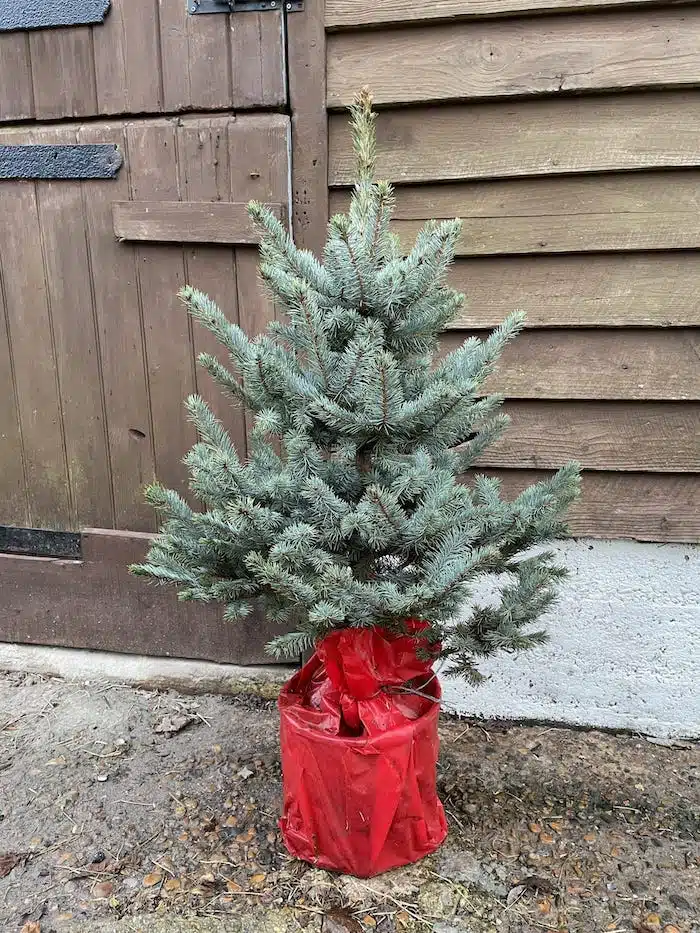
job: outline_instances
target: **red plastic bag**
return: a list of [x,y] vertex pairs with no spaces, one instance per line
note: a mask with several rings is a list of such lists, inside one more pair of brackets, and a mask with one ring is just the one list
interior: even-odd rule
[[447,831],[445,816],[436,791],[436,766],[439,743],[437,730],[440,688],[430,661],[417,657],[423,623],[410,623],[417,636],[396,636],[374,629],[347,629],[334,632],[319,643],[315,656],[283,687],[280,698],[284,806],[280,826],[290,854],[322,868],[368,877],[417,860],[435,850],[443,842]]

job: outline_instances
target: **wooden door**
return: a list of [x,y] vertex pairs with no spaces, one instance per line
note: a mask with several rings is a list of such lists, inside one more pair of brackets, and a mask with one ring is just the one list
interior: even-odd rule
[[[272,633],[260,615],[237,627],[222,622],[219,608],[177,603],[174,593],[127,575],[126,564],[142,558],[156,523],[143,498],[143,485],[154,478],[187,493],[182,457],[196,439],[181,404],[192,391],[204,395],[224,419],[242,452],[246,443],[244,417],[225,402],[194,360],[200,351],[220,352],[212,337],[193,324],[175,293],[184,282],[203,288],[249,333],[262,331],[274,312],[258,285],[256,238],[244,211],[251,197],[269,203],[285,221],[289,221],[290,125],[283,68],[282,23],[280,12],[188,17],[183,0],[160,0],[158,18],[152,1],[115,0],[103,24],[0,34],[0,592],[0,640],[247,662],[266,661],[262,648]],[[1,77],[11,52],[23,80],[10,86]],[[100,113],[140,113],[102,121]]]

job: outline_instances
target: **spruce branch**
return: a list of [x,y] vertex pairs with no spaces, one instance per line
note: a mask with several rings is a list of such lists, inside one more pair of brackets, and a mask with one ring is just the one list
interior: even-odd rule
[[[405,632],[407,619],[424,619],[454,673],[478,683],[478,661],[499,651],[517,652],[542,643],[547,631],[536,624],[554,604],[565,573],[548,544],[566,533],[565,512],[580,494],[580,465],[571,462],[509,501],[495,478],[468,473],[509,427],[500,395],[485,395],[482,387],[526,322],[516,311],[482,340],[472,336],[441,359],[437,357],[442,332],[462,311],[464,296],[450,288],[446,278],[463,232],[459,219],[427,222],[406,254],[391,225],[395,194],[390,183],[374,180],[377,150],[372,98],[366,88],[356,97],[351,114],[357,175],[348,213],[331,217],[322,257],[298,248],[280,220],[264,205],[253,201],[248,211],[261,235],[261,278],[279,313],[265,334],[249,337],[205,294],[188,284],[179,294],[193,318],[213,333],[229,354],[230,368],[212,354],[200,354],[199,363],[228,397],[254,414],[244,449],[237,449],[226,423],[197,395],[184,403],[200,439],[184,458],[197,507],[177,492],[154,482],[145,494],[163,521],[144,561],[131,567],[134,573],[177,587],[182,599],[221,603],[226,620],[233,624],[250,614],[255,600],[262,599],[280,634],[268,646],[274,656],[297,659],[329,632],[340,628],[380,626],[392,632]],[[498,590],[488,603],[474,596],[487,580]]]

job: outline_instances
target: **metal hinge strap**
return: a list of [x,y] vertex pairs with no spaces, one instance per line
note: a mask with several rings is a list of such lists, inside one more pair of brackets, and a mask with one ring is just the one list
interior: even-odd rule
[[303,11],[303,0],[187,0],[187,8],[189,13],[193,15],[201,14],[276,11],[283,9],[289,12]]

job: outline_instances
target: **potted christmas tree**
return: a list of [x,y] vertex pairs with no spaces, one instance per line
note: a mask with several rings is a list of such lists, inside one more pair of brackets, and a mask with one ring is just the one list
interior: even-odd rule
[[[284,794],[283,835],[291,853],[320,865],[367,876],[417,859],[442,843],[447,827],[435,788],[439,685],[432,668],[436,658],[447,659],[448,673],[479,681],[478,661],[499,650],[517,651],[542,642],[546,634],[529,627],[555,599],[556,584],[565,573],[550,551],[535,547],[565,534],[562,513],[579,493],[579,467],[573,463],[509,501],[501,499],[498,481],[479,474],[463,481],[482,451],[502,434],[509,420],[498,411],[503,398],[480,391],[504,348],[523,326],[523,316],[514,314],[484,340],[473,338],[440,359],[437,337],[464,302],[444,281],[460,232],[459,220],[427,224],[407,257],[390,228],[393,194],[389,184],[374,181],[375,135],[370,95],[363,91],[352,109],[358,174],[348,214],[331,218],[323,260],[295,247],[281,223],[260,204],[250,204],[250,214],[262,230],[261,275],[283,315],[264,334],[250,339],[202,293],[188,286],[180,293],[190,312],[228,348],[235,374],[207,353],[199,360],[226,393],[255,414],[246,460],[239,456],[226,430],[199,396],[185,403],[201,439],[187,455],[192,493],[203,505],[196,511],[175,492],[154,483],[146,494],[165,519],[145,562],[132,570],[179,586],[181,599],[220,601],[231,624],[251,611],[251,600],[261,597],[281,632],[268,647],[275,657],[296,659],[313,650],[313,656],[285,687],[280,698]],[[487,576],[495,580],[497,597],[475,602],[470,587]]]

